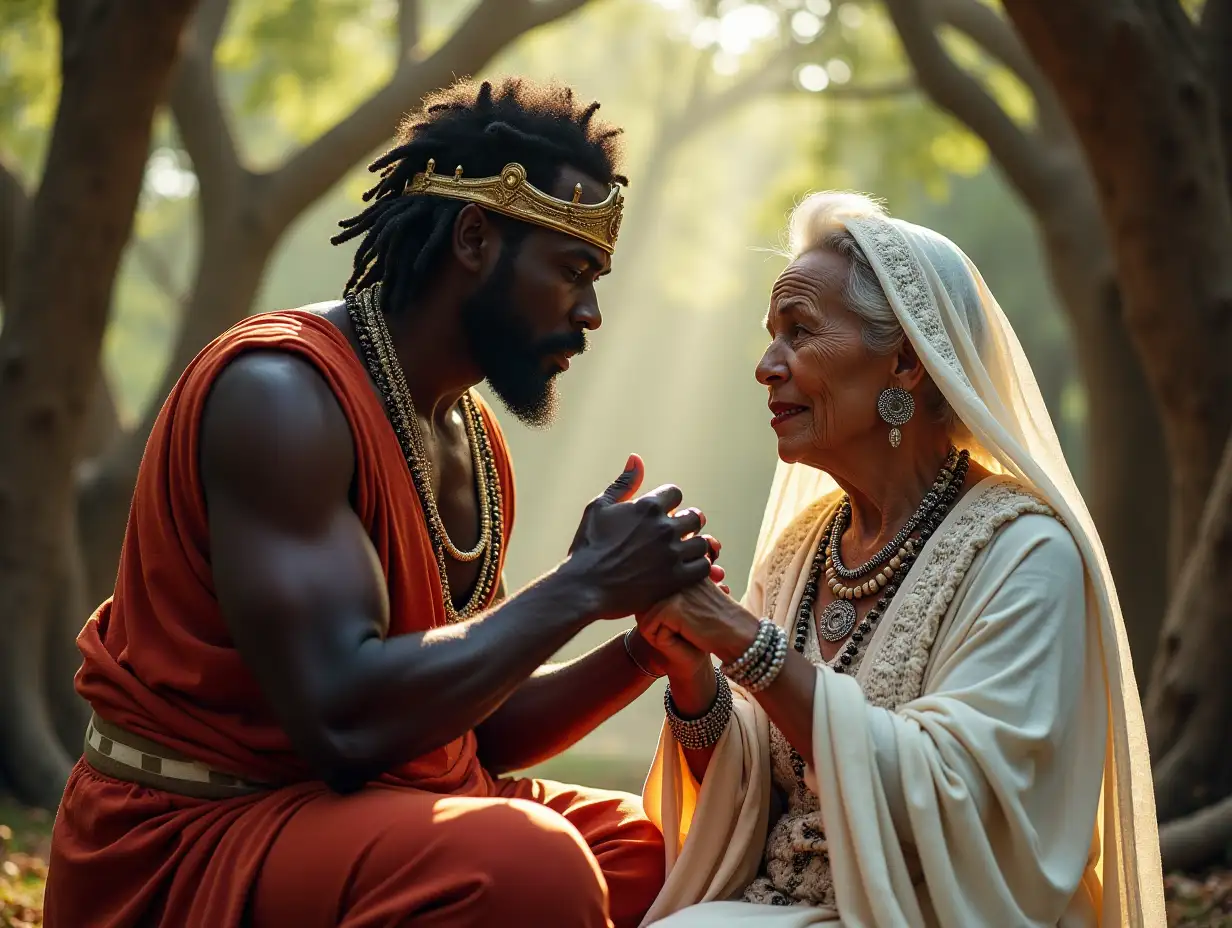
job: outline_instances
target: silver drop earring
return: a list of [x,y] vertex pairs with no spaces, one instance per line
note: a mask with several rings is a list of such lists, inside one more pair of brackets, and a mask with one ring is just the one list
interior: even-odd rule
[[877,402],[877,409],[880,416],[890,426],[889,441],[892,448],[899,448],[903,435],[899,427],[905,424],[913,417],[915,410],[915,402],[910,392],[898,387],[890,387],[880,392]]

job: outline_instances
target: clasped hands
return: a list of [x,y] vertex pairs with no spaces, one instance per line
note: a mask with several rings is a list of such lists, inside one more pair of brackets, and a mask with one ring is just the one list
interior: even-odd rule
[[595,598],[591,618],[602,619],[636,615],[640,634],[632,636],[626,642],[639,665],[670,676],[696,676],[709,669],[711,653],[726,661],[743,652],[757,635],[757,621],[731,599],[723,569],[715,563],[721,549],[720,542],[703,532],[707,521],[699,508],[680,509],[684,494],[670,484],[635,499],[644,477],[644,464],[638,455],[632,455],[620,476],[586,508],[562,570]]
[[674,678],[694,677],[700,667],[709,667],[711,653],[726,662],[736,659],[754,641],[758,628],[758,621],[731,597],[722,568],[713,563],[722,548],[719,542],[711,537],[711,573],[708,579],[684,588],[636,616],[639,633],[655,652],[652,658],[657,670]]

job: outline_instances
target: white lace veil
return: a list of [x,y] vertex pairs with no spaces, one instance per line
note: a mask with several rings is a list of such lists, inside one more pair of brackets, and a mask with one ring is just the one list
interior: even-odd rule
[[[1101,811],[1102,877],[1106,925],[1151,926],[1164,924],[1163,894],[1153,790],[1144,721],[1117,596],[1100,538],[1069,470],[1032,371],[1014,331],[974,265],[958,247],[939,233],[882,215],[863,198],[850,197],[857,208],[832,216],[850,232],[872,265],[901,326],[936,385],[974,438],[973,457],[995,472],[1009,473],[1032,486],[1057,512],[1073,534],[1087,566],[1089,608],[1098,612],[1110,721]],[[754,569],[767,556],[780,533],[807,505],[836,487],[830,475],[806,465],[778,463],[754,558]]]

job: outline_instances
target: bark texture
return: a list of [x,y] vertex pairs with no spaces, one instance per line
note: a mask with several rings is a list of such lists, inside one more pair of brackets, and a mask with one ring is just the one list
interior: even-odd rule
[[[115,272],[130,230],[148,151],[152,119],[166,87],[192,0],[136,0],[101,2],[62,0],[57,9],[62,28],[62,92],[41,184],[28,205],[5,296],[5,324],[0,336],[0,585],[0,617],[5,645],[0,651],[0,765],[19,800],[54,808],[60,797],[71,759],[61,738],[80,743],[82,711],[63,678],[73,632],[64,603],[80,594],[74,589],[73,472],[97,379],[96,374]],[[85,616],[74,603],[78,626]]]

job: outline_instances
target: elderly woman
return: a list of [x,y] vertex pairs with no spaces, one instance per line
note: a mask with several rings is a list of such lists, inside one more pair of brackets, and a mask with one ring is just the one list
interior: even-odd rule
[[736,925],[1153,926],[1164,924],[1157,834],[1142,718],[1117,601],[1098,537],[1066,465],[1034,379],[1012,330],[972,263],[954,244],[934,232],[892,219],[862,195],[823,193],[806,198],[791,219],[792,261],[774,285],[766,323],[771,339],[756,375],[767,389],[780,460],[747,597],[741,606],[710,582],[686,591],[638,621],[670,661],[667,722],[645,793],[646,807],[667,835],[668,881],[646,920],[675,928]]

